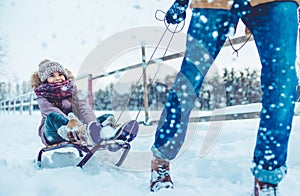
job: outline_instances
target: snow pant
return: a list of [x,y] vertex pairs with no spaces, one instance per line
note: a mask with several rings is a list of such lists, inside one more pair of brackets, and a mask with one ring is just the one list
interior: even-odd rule
[[297,94],[296,90],[297,82],[295,62],[296,62],[296,49],[298,25],[297,10],[298,5],[294,2],[273,2],[261,4],[253,7],[246,1],[242,0],[235,0],[231,10],[201,8],[193,9],[190,25],[188,30],[185,55],[180,70],[170,91],[157,127],[154,144],[151,149],[154,155],[166,160],[171,160],[175,158],[184,142],[190,113],[199,94],[205,75],[220,51],[227,37],[228,33],[232,32],[237,24],[240,18],[252,33],[256,44],[262,65],[261,75],[262,103],[262,109],[260,115],[260,121],[254,153],[253,159],[254,165],[252,169],[253,175],[261,181],[269,183],[276,184],[281,181],[286,172],[286,163],[288,143],[291,129],[295,103],[297,99]]
[[59,143],[67,141],[61,137],[57,132],[58,129],[62,126],[67,125],[67,124],[69,121],[69,119],[63,115],[61,114],[52,112],[47,115],[46,118],[44,126],[44,135],[46,140],[48,144],[54,144]]
[[[46,140],[48,144],[54,144],[59,143],[67,141],[61,137],[57,132],[58,129],[62,126],[67,125],[67,124],[69,121],[69,119],[63,115],[61,114],[52,112],[47,115],[46,118],[44,126],[44,135]],[[104,114],[96,118],[99,123],[101,123],[106,120],[109,116],[113,116],[113,114]]]

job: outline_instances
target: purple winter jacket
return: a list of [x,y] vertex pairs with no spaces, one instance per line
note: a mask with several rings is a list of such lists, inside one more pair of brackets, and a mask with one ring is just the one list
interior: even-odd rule
[[[67,118],[68,113],[73,112],[72,109],[71,99],[63,99],[62,101],[61,108],[56,107],[55,105],[46,98],[37,96],[37,101],[41,112],[42,118],[41,123],[39,127],[38,133],[41,138],[42,142],[46,145],[48,145],[46,140],[44,136],[44,125],[46,117],[49,113],[55,112],[56,113],[61,114]],[[79,120],[85,124],[87,124],[93,121],[96,121],[96,117],[93,111],[85,99],[79,99],[78,106],[78,110],[79,114],[74,113],[79,119]]]
[[[48,99],[41,96],[37,96],[37,101],[41,112],[42,118],[41,123],[38,130],[38,134],[41,138],[42,142],[46,145],[48,145],[46,140],[44,136],[44,127],[46,116],[50,113],[55,112],[59,114],[61,114],[67,117],[68,113],[73,112],[79,119],[79,120],[85,124],[87,124],[93,121],[96,121],[96,117],[93,111],[89,105],[85,96],[81,96],[80,92],[77,93],[78,103],[76,103],[77,108],[74,112],[72,108],[72,99],[70,98],[62,99],[60,108],[59,108],[53,103],[48,100]],[[42,81],[39,79],[37,71],[36,73],[35,71],[31,77],[31,81],[30,82],[32,87],[34,88],[42,84]],[[66,69],[68,79],[74,79],[73,75],[70,71]],[[73,104],[74,108],[76,104]]]

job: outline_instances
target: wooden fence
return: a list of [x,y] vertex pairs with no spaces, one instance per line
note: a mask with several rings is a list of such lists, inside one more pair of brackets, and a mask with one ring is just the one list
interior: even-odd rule
[[24,94],[6,99],[0,101],[0,112],[3,113],[14,113],[19,112],[21,115],[24,111],[28,111],[29,115],[31,115],[35,105],[36,107],[37,105],[37,103],[35,99],[35,95],[33,92],[29,92],[29,93]]
[[[0,112],[3,113],[14,113],[18,112],[22,114],[26,111],[28,111],[29,115],[31,115],[33,110],[38,108],[38,106],[34,92],[30,92],[25,94],[13,97],[3,100],[0,101]],[[80,79],[87,78],[88,80],[88,101],[91,106],[93,106],[93,102],[92,85],[93,80],[108,76],[117,73],[123,72],[131,69],[142,68],[144,67],[145,62],[141,62],[141,63],[136,64],[120,69],[112,71],[108,73],[103,74],[96,76],[92,76],[92,74],[89,74],[76,78],[77,80]],[[165,61],[181,57],[184,55],[184,52],[180,52],[178,53],[172,54],[170,55],[155,59],[153,59],[146,64],[149,65],[158,62]],[[245,42],[245,40],[249,39],[249,37],[247,36],[240,36],[242,37],[235,38],[231,40],[231,44],[233,45]],[[224,47],[229,46],[229,42],[227,40]],[[255,110],[254,113],[259,112],[259,110]],[[194,117],[197,118],[194,120],[199,120],[198,117]],[[144,81],[146,81],[146,78],[144,78]],[[251,112],[252,114],[254,112],[252,110]],[[149,111],[145,111],[146,113]],[[249,40],[252,41],[252,39]]]

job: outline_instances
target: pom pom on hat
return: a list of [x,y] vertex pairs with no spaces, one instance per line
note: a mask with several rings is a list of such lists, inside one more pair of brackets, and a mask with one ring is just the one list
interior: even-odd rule
[[51,61],[47,59],[45,59],[39,63],[38,75],[42,82],[44,82],[52,73],[57,72],[64,74],[65,76],[67,75],[65,70],[63,66],[57,62]]

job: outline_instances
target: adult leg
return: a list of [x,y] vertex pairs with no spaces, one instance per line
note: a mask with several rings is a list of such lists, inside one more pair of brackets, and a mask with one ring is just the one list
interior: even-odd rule
[[297,99],[297,94],[296,90],[297,84],[297,80],[295,63],[296,59],[296,47],[298,26],[297,11],[297,4],[294,2],[272,2],[253,7],[249,15],[244,17],[243,20],[253,34],[255,40],[262,64],[261,83],[261,87],[263,92],[262,99],[262,109],[260,117],[261,118],[259,126],[253,160],[255,164],[252,170],[253,174],[259,181],[277,185],[282,179],[286,172],[286,163],[288,142],[292,125],[292,121],[294,113],[294,106]]
[[52,144],[58,143],[66,141],[62,137],[58,135],[57,130],[62,126],[67,124],[69,120],[69,119],[65,117],[61,114],[55,113],[52,113],[48,114],[45,121],[44,130],[44,134],[47,141],[47,143]]
[[180,72],[178,74],[166,101],[165,106],[156,130],[155,141],[152,147],[152,151],[155,156],[168,161],[174,159],[179,151],[184,141],[190,114],[200,90],[202,83],[207,72],[224,43],[230,28],[234,27],[238,21],[238,18],[233,16],[229,10],[211,9],[193,9],[192,17],[188,31],[185,56],[182,63]]

